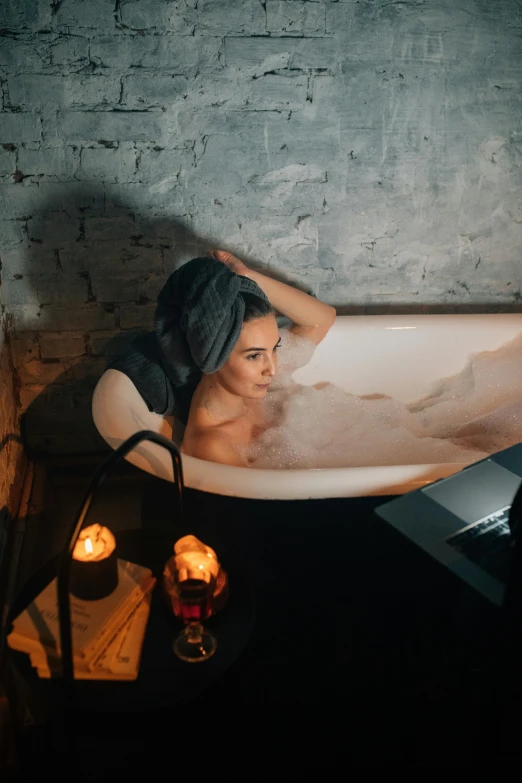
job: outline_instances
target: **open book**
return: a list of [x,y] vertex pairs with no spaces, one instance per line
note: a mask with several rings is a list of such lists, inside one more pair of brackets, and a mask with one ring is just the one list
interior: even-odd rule
[[[138,675],[144,637],[150,609],[150,601],[152,589],[155,580],[153,580],[148,593],[143,598],[127,620],[106,647],[91,664],[90,668],[84,668],[78,663],[74,663],[74,679],[105,680],[135,680]],[[37,669],[38,675],[42,678],[48,679],[56,675],[61,676],[62,672],[61,659],[48,657],[42,652],[29,654],[32,666]]]
[[[118,586],[108,597],[94,601],[84,601],[70,595],[73,656],[74,663],[83,669],[92,669],[96,661],[112,639],[117,634],[154,583],[151,570],[147,568],[122,560],[118,560]],[[14,621],[12,630],[7,639],[9,646],[20,651],[36,655],[41,654],[50,659],[57,659],[61,658],[57,593],[57,579],[56,577]]]

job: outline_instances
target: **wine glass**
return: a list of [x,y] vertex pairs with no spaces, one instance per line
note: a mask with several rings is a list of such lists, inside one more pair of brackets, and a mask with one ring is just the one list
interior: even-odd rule
[[228,582],[226,574],[221,568],[214,551],[193,536],[186,536],[175,543],[174,554],[165,565],[164,574],[164,588],[174,615],[183,621],[185,626],[174,642],[174,652],[180,659],[190,662],[197,662],[208,660],[214,653],[217,647],[217,642],[214,636],[204,628],[203,622],[220,609],[228,596]]
[[[215,586],[215,579],[207,583],[204,579],[188,578],[181,580],[175,578],[174,589],[171,593],[171,600],[174,614],[185,623],[185,627],[176,638],[173,645],[175,654],[182,660],[190,662],[199,662],[209,659],[214,653],[217,647],[217,642],[215,638],[208,630],[204,629],[203,622],[211,616],[212,612],[211,600]],[[175,570],[176,576],[179,577],[179,570]]]

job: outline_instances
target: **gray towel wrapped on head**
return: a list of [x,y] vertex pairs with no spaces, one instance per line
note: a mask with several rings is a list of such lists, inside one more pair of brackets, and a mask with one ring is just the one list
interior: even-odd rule
[[193,393],[203,373],[208,374],[220,369],[228,359],[240,335],[245,311],[245,303],[242,294],[254,295],[268,302],[264,293],[254,281],[233,272],[223,263],[211,258],[203,257],[189,261],[172,274],[159,294],[154,323],[156,331],[137,339],[129,351],[109,366],[128,375],[151,410],[164,415],[175,415],[186,423]]

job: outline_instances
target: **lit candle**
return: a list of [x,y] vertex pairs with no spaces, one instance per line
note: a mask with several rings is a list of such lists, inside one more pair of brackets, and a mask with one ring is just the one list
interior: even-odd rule
[[165,565],[164,574],[164,588],[175,615],[181,616],[179,595],[180,585],[191,583],[206,583],[210,592],[210,610],[213,615],[222,608],[228,598],[228,578],[226,573],[221,567],[216,554],[214,550],[192,535],[187,535],[178,540],[174,547],[174,554]]
[[220,568],[215,551],[201,542],[194,535],[187,535],[177,541],[174,547],[175,558],[174,556],[175,567],[178,571],[178,581],[184,581],[187,579],[197,579],[202,580],[209,584],[213,579],[217,579]]
[[81,530],[73,551],[73,558],[71,568],[71,593],[77,597],[86,600],[97,600],[108,595],[116,588],[118,581],[116,550],[116,544],[114,536],[109,529],[98,524],[93,524]]

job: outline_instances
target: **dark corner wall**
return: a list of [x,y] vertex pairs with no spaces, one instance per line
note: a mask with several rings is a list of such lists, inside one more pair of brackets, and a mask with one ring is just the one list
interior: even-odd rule
[[18,394],[16,373],[13,365],[10,347],[11,336],[9,318],[2,300],[2,292],[0,287],[0,566],[2,561],[2,552],[5,541],[8,520],[7,515],[11,517],[15,514],[23,479],[23,457],[20,436],[20,407]]

